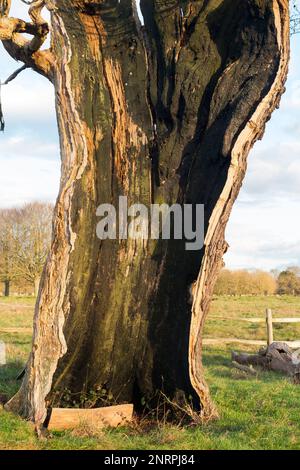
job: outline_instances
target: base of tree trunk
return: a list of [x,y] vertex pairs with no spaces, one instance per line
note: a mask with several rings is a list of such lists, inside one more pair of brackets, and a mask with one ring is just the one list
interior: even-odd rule
[[259,366],[266,370],[271,370],[281,372],[291,377],[296,384],[300,384],[300,360],[298,352],[293,352],[291,348],[286,343],[280,342],[274,342],[266,348],[262,348],[257,354],[251,354],[232,352],[232,361],[244,367],[251,366]]

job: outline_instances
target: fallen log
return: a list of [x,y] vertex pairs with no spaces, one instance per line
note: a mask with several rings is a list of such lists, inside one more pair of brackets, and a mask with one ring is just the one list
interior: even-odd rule
[[245,366],[259,366],[266,370],[272,370],[281,372],[293,378],[294,383],[300,383],[300,366],[299,353],[293,352],[287,344],[282,342],[273,342],[269,347],[259,350],[258,354],[251,354],[232,352],[232,361]]
[[88,424],[94,427],[100,428],[109,427],[116,427],[127,424],[132,421],[133,415],[133,404],[126,404],[124,405],[113,406],[94,409],[59,408],[52,408],[47,427],[48,431],[61,431],[75,428],[81,425]]
[[248,373],[252,375],[256,375],[257,371],[254,369],[252,365],[250,366],[243,365],[238,363],[239,362],[234,361],[233,360],[232,365],[239,370],[244,371],[242,372]]

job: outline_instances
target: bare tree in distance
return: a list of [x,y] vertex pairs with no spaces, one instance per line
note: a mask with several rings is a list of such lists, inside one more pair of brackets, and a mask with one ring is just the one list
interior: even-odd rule
[[21,281],[26,281],[33,286],[35,295],[38,294],[39,281],[50,248],[52,224],[53,205],[39,202],[27,203],[21,208],[4,209],[0,210],[0,276],[5,285],[5,295],[9,295],[9,287],[11,282],[16,280]]
[[300,295],[300,284],[299,267],[291,267],[280,273],[277,280],[277,293],[281,295]]
[[17,221],[18,215],[16,210],[2,209],[0,212],[0,279],[4,284],[4,289],[3,293],[7,298],[10,294],[10,287],[12,282],[17,279],[17,276],[15,260],[16,248],[15,244],[16,242],[14,229]]
[[35,202],[24,205],[19,211],[19,222],[17,226],[17,233],[16,233],[18,249],[15,256],[15,268],[18,276],[32,284],[34,287],[34,292],[37,297],[41,274],[49,252],[52,232],[53,205],[37,202]]

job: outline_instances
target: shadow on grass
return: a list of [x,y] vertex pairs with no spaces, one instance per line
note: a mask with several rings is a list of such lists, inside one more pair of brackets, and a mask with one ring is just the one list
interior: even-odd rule
[[14,361],[0,367],[0,394],[7,397],[8,399],[12,397],[18,390],[22,381],[17,380],[18,375],[21,373],[24,368],[24,364],[20,361]]
[[231,363],[231,355],[229,352],[221,353],[221,352],[218,354],[214,354],[208,353],[204,354],[203,359],[203,363],[205,367],[220,366],[229,366]]

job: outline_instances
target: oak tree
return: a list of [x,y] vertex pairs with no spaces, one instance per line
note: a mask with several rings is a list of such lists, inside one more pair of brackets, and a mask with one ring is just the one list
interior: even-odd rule
[[[287,73],[289,54],[289,1],[282,0],[141,0],[144,22],[141,26],[134,0],[35,0],[29,10],[32,22],[9,17],[10,0],[1,1],[0,37],[8,53],[50,80],[54,85],[62,161],[61,183],[55,210],[53,238],[50,255],[45,267],[35,313],[33,345],[21,389],[7,406],[39,425],[43,423],[54,399],[66,390],[74,394],[97,389],[105,390],[115,403],[134,402],[137,408],[144,402],[153,403],[160,392],[181,407],[188,403],[203,416],[214,414],[201,363],[202,333],[215,281],[222,264],[222,257],[227,247],[224,237],[225,227],[245,174],[247,156],[255,141],[263,136],[265,124],[279,103]],[[127,196],[130,203],[205,204],[205,243],[202,251],[185,251],[185,240],[99,240],[96,235],[96,209],[102,202],[117,205],[120,195]],[[51,46],[49,50],[40,50],[50,29],[40,14],[43,6],[51,11]]]

